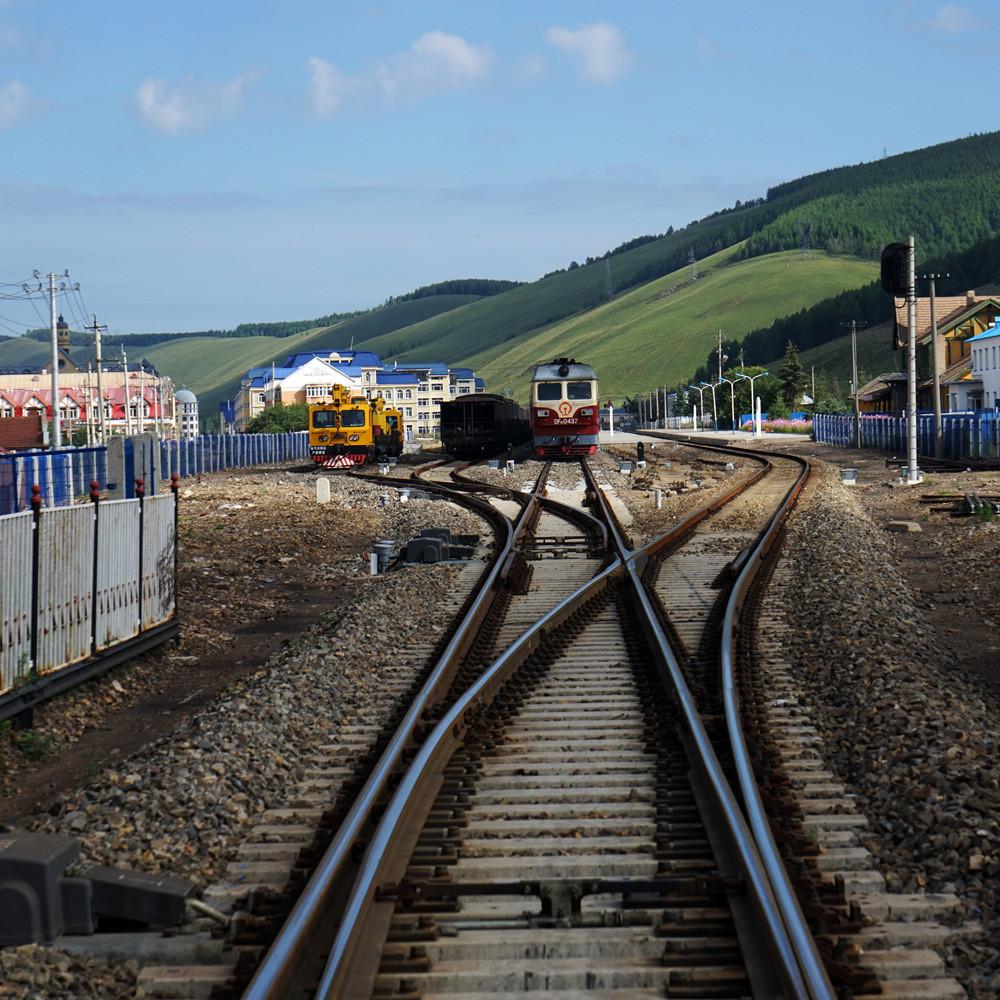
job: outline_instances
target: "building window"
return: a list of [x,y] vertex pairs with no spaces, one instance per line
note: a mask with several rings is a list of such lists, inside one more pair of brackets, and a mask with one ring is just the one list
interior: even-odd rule
[[406,393],[406,399],[412,399],[412,390],[407,388]]
[[412,407],[406,407],[405,410],[405,416],[409,418],[412,418]]

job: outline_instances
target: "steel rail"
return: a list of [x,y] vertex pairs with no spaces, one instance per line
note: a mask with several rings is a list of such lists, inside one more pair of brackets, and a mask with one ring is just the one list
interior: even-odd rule
[[[801,471],[751,551],[732,589],[723,619],[721,645],[721,682],[726,723],[746,816],[782,916],[810,1000],[833,1000],[836,994],[806,921],[774,837],[756,780],[740,717],[740,701],[736,678],[736,660],[735,647],[742,609],[758,572],[777,542],[783,525],[802,490],[812,468],[807,458],[776,452],[777,457],[799,463]],[[693,447],[766,461],[768,467],[752,481],[757,481],[774,464],[759,451],[696,441],[689,438],[683,442]],[[676,435],[656,434],[655,437],[679,440]]]
[[[609,533],[606,523],[583,510],[575,508],[551,499],[544,495],[544,491],[538,491],[540,504],[557,515],[580,524],[585,531],[597,536],[600,548],[604,551],[609,551]],[[466,477],[461,474],[468,465],[452,471],[451,478],[464,489],[470,491],[476,490],[490,492],[497,496],[504,496],[514,500],[525,497],[523,493],[510,487],[484,483]],[[587,470],[587,463],[581,460],[582,467]],[[545,468],[552,466],[549,460]]]
[[[425,712],[445,696],[459,665],[511,566],[511,557],[539,505],[548,472],[548,463],[543,469],[532,495],[518,494],[527,500],[515,523],[487,502],[467,494],[464,501],[506,529],[504,542],[470,608],[404,716],[278,934],[243,994],[244,1000],[276,1000],[290,994],[292,981],[303,972],[304,959],[328,919],[331,897],[342,880],[356,842],[399,767],[404,752],[412,746],[413,735]],[[378,481],[397,488],[409,488],[418,482],[419,488],[454,500],[454,492],[449,485],[426,480],[379,477]]]
[[351,1000],[370,997],[372,982],[361,982],[356,975],[349,979],[352,960],[362,947],[377,947],[381,953],[382,936],[372,933],[376,906],[393,911],[393,902],[377,904],[375,895],[378,884],[400,877],[410,859],[400,843],[405,829],[420,831],[421,817],[414,815],[417,806],[423,804],[429,810],[445,764],[462,739],[466,714],[474,708],[489,703],[505,682],[539,646],[547,634],[556,628],[589,599],[595,596],[622,573],[621,559],[616,558],[610,565],[551,610],[507,648],[454,703],[422,745],[399,785],[372,839],[350,897],[315,995],[318,1000]]
[[[663,547],[662,539],[655,539],[644,547],[623,555],[625,569],[642,612],[642,620],[651,645],[665,670],[682,720],[698,752],[697,763],[701,768],[727,826],[727,832],[750,891],[751,898],[767,930],[773,957],[790,996],[804,1000],[813,996],[800,969],[792,939],[788,933],[785,916],[752,832],[715,751],[694,698],[641,577],[650,554]],[[691,532],[705,517],[748,487],[748,482],[727,492],[726,500],[716,500],[688,516],[670,534],[676,539]],[[610,505],[588,470],[600,507],[611,517]],[[754,480],[761,478],[769,471],[766,466]]]
[[762,565],[774,549],[785,521],[803,489],[810,472],[810,462],[797,456],[783,456],[797,462],[803,467],[783,499],[781,505],[753,548],[734,585],[727,604],[722,627],[721,657],[723,698],[727,728],[734,755],[734,762],[748,820],[794,949],[797,961],[809,990],[808,996],[814,1000],[834,1000],[835,992],[806,921],[774,837],[756,780],[740,717],[740,700],[736,677],[736,640],[744,604]]
[[377,885],[401,878],[408,862],[407,840],[414,842],[442,779],[444,765],[461,741],[466,714],[498,693],[503,684],[554,629],[612,581],[626,575],[643,613],[647,631],[670,679],[682,718],[700,753],[703,768],[718,805],[730,826],[731,838],[758,909],[766,925],[778,967],[789,996],[801,1000],[809,997],[754,840],[719,762],[691,694],[639,576],[638,565],[646,560],[644,551],[626,551],[602,491],[595,489],[598,505],[607,517],[619,554],[610,565],[540,619],[494,661],[449,710],[422,745],[398,787],[372,839],[346,907],[315,996],[321,1000],[337,997],[346,1000],[370,996],[377,960],[368,962],[365,980],[352,970],[355,958],[367,948],[376,960],[394,904],[375,900]]

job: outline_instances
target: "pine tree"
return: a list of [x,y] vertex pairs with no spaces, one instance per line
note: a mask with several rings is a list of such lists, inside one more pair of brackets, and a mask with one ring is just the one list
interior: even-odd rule
[[782,387],[781,392],[786,403],[793,408],[803,393],[807,382],[806,374],[800,361],[798,352],[793,342],[789,339],[779,370],[779,375]]

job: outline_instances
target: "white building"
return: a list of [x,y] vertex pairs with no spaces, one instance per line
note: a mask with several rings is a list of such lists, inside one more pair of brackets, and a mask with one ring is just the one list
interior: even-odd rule
[[174,399],[179,408],[180,432],[180,439],[193,439],[199,435],[199,425],[198,404],[196,396],[189,390],[184,387],[175,392]]
[[987,409],[996,409],[1000,404],[1000,317],[992,327],[966,341],[971,347],[972,371],[972,381],[981,383],[981,407]]
[[438,437],[440,433],[440,403],[461,395],[482,391],[484,384],[469,368],[450,368],[442,363],[393,363],[383,365],[379,356],[369,352],[328,350],[288,356],[281,367],[273,366],[250,369],[235,402],[235,426],[238,431],[245,430],[251,420],[272,405],[312,404],[330,401],[332,386],[340,384],[359,394],[381,398],[403,412],[407,437]]

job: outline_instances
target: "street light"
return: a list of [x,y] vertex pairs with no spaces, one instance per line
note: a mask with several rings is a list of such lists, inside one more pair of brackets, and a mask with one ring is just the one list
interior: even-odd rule
[[706,388],[711,389],[713,405],[713,420],[715,433],[718,433],[717,407],[715,389],[717,384],[709,383],[702,383]]
[[[770,373],[766,370],[753,376],[749,376],[743,373],[735,373],[735,377],[738,379],[748,380],[750,383],[750,406],[752,414],[756,414],[755,404],[754,385],[755,379],[768,375]],[[755,437],[758,435],[759,431],[755,418],[754,425],[755,429],[754,433]]]
[[731,400],[731,431],[735,432],[737,428],[735,422],[735,380],[726,378],[720,376],[720,383],[723,382],[730,384]]
[[[700,395],[700,406],[702,415],[704,415],[704,405],[703,398],[704,388],[699,386],[688,385],[687,389],[694,391],[698,391]],[[697,416],[694,422],[694,430],[698,431],[697,420]]]

